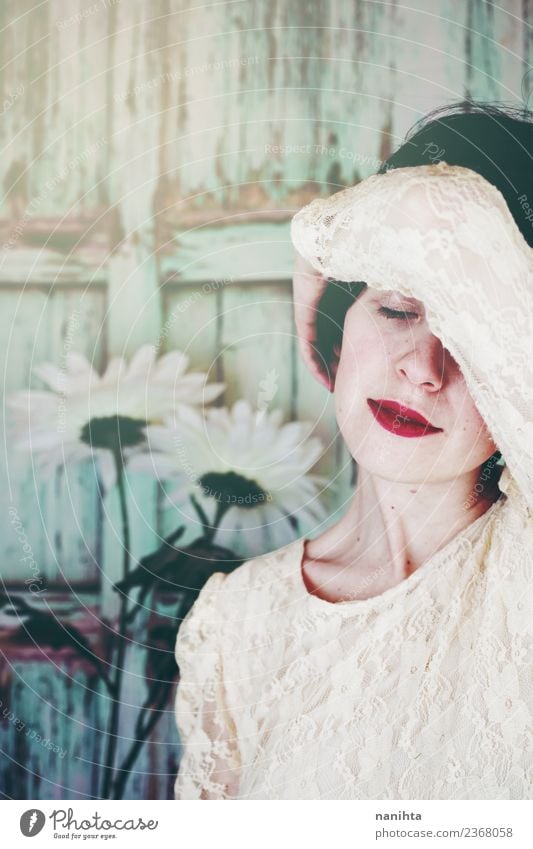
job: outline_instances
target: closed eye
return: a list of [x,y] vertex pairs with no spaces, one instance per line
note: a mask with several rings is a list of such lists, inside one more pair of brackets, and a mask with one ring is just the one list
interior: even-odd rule
[[419,314],[415,312],[395,310],[384,306],[382,306],[378,309],[378,313],[382,315],[388,319],[396,319],[406,321],[419,318]]

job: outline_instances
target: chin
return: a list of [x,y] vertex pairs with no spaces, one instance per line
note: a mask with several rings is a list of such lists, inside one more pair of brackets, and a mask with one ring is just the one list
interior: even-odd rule
[[367,441],[363,448],[359,443],[352,452],[351,445],[355,445],[356,440],[345,440],[346,446],[358,467],[370,474],[395,483],[420,484],[450,480],[466,472],[456,457],[454,462],[447,458],[442,445],[437,447],[432,437],[424,437],[419,440],[401,438],[393,435],[388,439]]
[[404,468],[393,469],[390,465],[385,467],[380,467],[375,464],[364,463],[356,463],[358,467],[362,468],[367,472],[373,476],[396,484],[417,485],[425,484],[438,481],[443,481],[449,478],[449,474],[443,474],[442,478],[437,474],[432,473],[431,478],[428,477],[427,470],[413,470],[408,467]]

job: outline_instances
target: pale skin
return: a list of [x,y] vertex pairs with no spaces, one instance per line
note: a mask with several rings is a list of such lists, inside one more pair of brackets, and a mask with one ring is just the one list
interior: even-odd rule
[[[354,495],[344,515],[332,528],[305,544],[302,569],[308,591],[331,602],[369,598],[380,594],[408,577],[472,522],[478,518],[500,497],[496,476],[483,485],[483,491],[472,499],[482,466],[497,448],[474,404],[457,363],[427,325],[422,302],[392,291],[382,292],[368,287],[346,313],[339,361],[333,364],[328,381],[309,355],[313,333],[313,311],[327,282],[302,258],[298,257],[294,280],[296,320],[302,354],[312,373],[334,393],[337,423],[347,446],[357,464],[357,480]],[[416,438],[406,438],[382,429],[368,408],[367,398],[396,400],[423,414],[441,432]],[[402,313],[402,318],[384,316],[383,309]]]

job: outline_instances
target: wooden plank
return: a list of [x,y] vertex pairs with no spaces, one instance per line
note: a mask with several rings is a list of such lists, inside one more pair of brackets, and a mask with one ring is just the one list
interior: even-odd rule
[[[166,286],[177,284],[182,280],[188,284],[196,282],[224,281],[225,287],[236,281],[287,280],[290,276],[294,252],[290,238],[288,220],[277,223],[267,222],[248,223],[244,216],[235,220],[221,220],[217,226],[206,226],[179,232],[176,237],[174,253],[161,259],[162,278]],[[288,219],[292,214],[292,210],[285,210],[284,214]]]
[[[230,409],[237,399],[246,399],[254,410],[264,409],[269,412],[279,409],[284,413],[283,422],[290,422],[293,405],[293,382],[291,353],[293,336],[291,293],[287,284],[273,283],[248,288],[244,285],[231,287],[224,291],[221,316],[222,324],[219,350],[223,365],[223,377],[227,384],[225,403]],[[217,539],[224,545],[248,557],[279,547],[281,526],[272,526],[267,523],[247,539],[246,534],[218,532]]]
[[250,289],[245,286],[233,286],[222,293],[222,329],[219,354],[223,359],[223,372],[228,385],[226,403],[231,406],[239,397],[248,400],[254,409],[258,409],[260,388],[259,383],[270,371],[275,370],[274,396],[268,401],[268,409],[280,408],[288,412],[290,408],[292,395],[292,384],[290,370],[290,359],[292,332],[292,302],[289,287],[286,283],[271,283],[263,286],[257,285]]
[[59,799],[74,799],[90,798],[96,796],[95,767],[100,761],[99,749],[101,741],[98,732],[102,725],[100,699],[92,697],[88,699],[83,693],[91,692],[95,686],[95,681],[77,660],[58,660],[56,666],[39,662],[15,662],[10,665],[11,685],[6,698],[10,711],[18,721],[3,722],[0,728],[0,745],[5,755],[0,766],[0,785],[5,793],[12,798]]
[[[516,0],[502,6],[472,2],[452,6],[444,0],[431,6],[418,0],[408,6],[364,3],[304,6],[280,4],[266,8],[254,3],[240,4],[237,18],[228,22],[226,4],[185,8],[181,0],[152,4],[148,16],[142,7],[110,3],[91,13],[77,0],[68,9],[60,4],[46,4],[21,15],[20,4],[8,4],[5,65],[2,80],[7,97],[1,132],[4,154],[0,168],[6,191],[4,214],[23,222],[33,200],[27,230],[36,216],[55,216],[95,215],[112,197],[118,214],[102,228],[116,247],[122,236],[136,232],[148,251],[131,252],[147,273],[130,281],[133,296],[152,280],[150,239],[164,245],[170,228],[189,213],[278,212],[282,207],[295,209],[317,192],[326,193],[373,172],[386,150],[391,131],[397,140],[421,113],[463,96],[467,87],[478,97],[520,99],[520,83],[529,61],[529,40],[522,18],[528,8]],[[132,50],[133,39],[146,48]],[[127,278],[135,269],[131,255]]]
[[[129,471],[126,475],[126,498],[130,529],[130,544],[129,548],[131,568],[135,568],[141,558],[154,551],[160,545],[157,529],[157,485],[149,475]],[[102,615],[113,621],[118,614],[120,603],[120,596],[113,588],[114,584],[123,578],[123,557],[124,551],[122,518],[120,508],[118,491],[116,486],[104,496],[101,534],[102,558],[101,574],[102,594]]]
[[[494,96],[496,100],[511,103],[527,102],[527,97],[533,82],[531,78],[528,45],[529,26],[524,18],[525,4],[519,0],[506,0],[506,4],[493,4],[485,8],[485,14],[488,18],[486,27],[479,34],[479,40],[483,32],[488,43],[484,45],[486,57],[482,67],[490,78],[490,87],[487,78],[479,90],[486,93],[482,97]],[[528,73],[529,82],[523,78]]]
[[[111,251],[108,266],[109,294],[109,329],[110,351],[115,354],[132,354],[142,343],[155,343],[161,328],[161,309],[158,284],[159,277],[155,248],[155,198],[160,176],[159,146],[161,141],[161,94],[142,85],[148,79],[162,72],[162,62],[159,50],[138,50],[135,43],[150,45],[152,39],[163,32],[163,24],[154,22],[161,4],[155,2],[151,7],[149,16],[142,5],[117,4],[113,11],[112,36],[110,43],[110,74],[115,95],[111,114],[112,124],[109,139],[109,169],[107,188],[114,202],[115,224],[110,236]],[[136,37],[132,43],[132,30]]]
[[59,210],[84,211],[95,208],[101,200],[102,150],[106,143],[106,82],[100,57],[95,63],[96,54],[87,56],[87,43],[105,45],[109,12],[103,5],[97,14],[82,14],[87,5],[80,0],[76,0],[67,7],[58,3],[46,3],[37,8],[27,3],[26,15],[20,4],[14,4],[7,12],[9,34],[4,37],[6,57],[3,73],[7,91],[23,91],[7,113],[5,131],[2,135],[3,156],[2,171],[7,177],[8,196],[6,209],[13,215],[16,210],[28,231],[35,215],[57,214]]
[[[161,331],[162,318],[159,287],[159,275],[155,247],[154,201],[159,179],[160,110],[158,98],[145,91],[142,95],[114,99],[109,147],[109,173],[107,188],[114,200],[114,219],[110,237],[111,250],[108,265],[108,301],[109,353],[129,357],[144,343],[157,344]],[[154,36],[153,25],[141,6],[125,7],[120,3],[113,11],[110,63],[112,84],[116,91],[134,88],[148,76],[161,70],[159,51],[139,51],[132,47],[131,29],[142,43]],[[128,509],[131,525],[131,553],[134,563],[157,547],[157,487],[147,475],[127,475],[128,491]],[[103,612],[111,618],[117,614],[119,600],[111,585],[122,576],[122,525],[116,488],[106,495],[103,528]]]
[[[5,507],[1,512],[4,546],[3,580],[17,580],[32,577],[21,558],[27,555],[21,546],[27,542],[32,550],[35,566],[44,583],[66,582],[85,583],[94,581],[99,573],[96,559],[99,532],[96,487],[90,466],[70,468],[66,474],[60,472],[46,483],[32,465],[32,458],[9,451],[1,460],[8,485],[0,495]],[[32,365],[46,361],[62,365],[67,350],[80,350],[95,360],[95,365],[101,364],[103,338],[98,336],[103,321],[104,299],[98,291],[83,296],[63,290],[46,295],[36,290],[24,294],[15,291],[3,294],[3,316],[6,344],[4,352],[4,384],[6,392],[28,388],[49,388],[31,374]],[[15,510],[20,524],[12,525],[8,511],[10,506]]]
[[[210,382],[218,382],[221,372],[220,365],[217,366],[218,344],[218,319],[220,299],[220,281],[205,281],[201,287],[194,285],[174,284],[166,286],[164,290],[164,321],[159,344],[164,351],[177,350],[185,352],[190,359],[189,371],[202,371],[206,373]],[[161,540],[172,532],[181,523],[179,514],[169,504],[162,493],[160,501],[159,523]],[[197,535],[195,528],[189,528],[180,543],[185,545],[192,541]]]
[[0,249],[0,286],[11,289],[23,287],[49,289],[66,287],[70,289],[88,287],[92,289],[104,286],[106,281],[105,273],[95,263],[91,264],[46,248],[8,248],[10,236],[6,234],[6,241]]
[[[207,374],[209,382],[221,382],[223,373],[220,352],[220,317],[222,298],[221,280],[207,280],[201,286],[178,283],[164,286],[164,320],[160,338],[158,343],[164,351],[177,350],[185,352],[190,358],[189,371],[202,371]],[[160,542],[182,523],[179,512],[170,505],[164,495],[165,488],[171,491],[173,485],[169,483],[162,491],[159,504],[159,522]],[[180,541],[180,545],[185,546],[198,536],[198,529],[190,526]]]
[[[190,358],[189,370],[201,370],[206,372],[212,368],[217,356],[217,318],[219,311],[220,293],[228,281],[221,279],[206,280],[201,286],[180,283],[175,286],[166,286],[164,292],[164,320],[158,343],[159,348],[163,351],[179,350],[185,352]],[[209,374],[210,381],[215,380],[216,369]]]
[[496,39],[494,26],[495,20],[493,5],[475,2],[475,0],[470,0],[465,4],[467,35],[465,49],[466,71],[466,92],[467,96],[475,99],[492,101],[509,97],[509,92],[504,92],[501,80],[501,72],[500,53]]
[[[0,715],[0,745],[7,756],[0,766],[0,786],[16,798],[26,798],[30,787],[34,798],[84,798],[98,793],[98,779],[104,754],[103,731],[106,725],[109,702],[108,696],[95,678],[92,667],[78,658],[68,649],[53,649],[29,644],[9,645],[0,633],[0,710],[6,709],[6,716]],[[139,646],[144,643],[150,610],[146,609],[136,623],[133,647],[127,652],[124,665],[117,760],[119,765],[135,739],[135,723],[146,694],[145,673],[145,653]],[[167,798],[168,782],[164,761],[175,762],[176,730],[172,731],[168,720],[174,709],[169,703],[162,733],[158,728],[151,737],[163,769],[161,776],[150,744],[145,745],[135,765],[125,791],[125,798]],[[84,594],[79,598],[80,612],[71,614],[77,603],[64,594],[48,594],[46,601],[61,621],[72,623],[87,637],[96,650],[100,650],[102,631],[99,625],[99,596]],[[43,600],[33,599],[33,606],[48,612]],[[8,759],[18,757],[17,768]]]

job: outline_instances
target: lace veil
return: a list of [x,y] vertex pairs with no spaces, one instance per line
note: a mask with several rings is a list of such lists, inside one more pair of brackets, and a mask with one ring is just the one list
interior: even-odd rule
[[360,280],[379,290],[397,290],[424,303],[428,325],[459,364],[472,397],[506,463],[499,487],[521,499],[526,510],[533,507],[533,252],[517,226],[500,191],[473,170],[441,162],[435,165],[399,168],[375,175],[326,199],[316,199],[294,215],[291,233],[296,250],[324,276],[339,280]]

